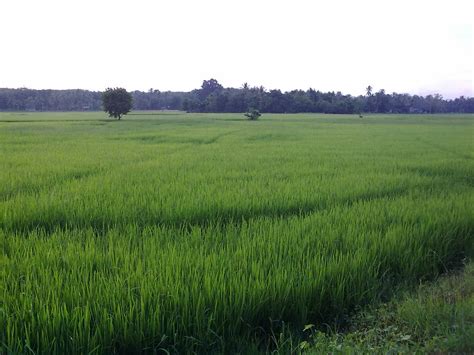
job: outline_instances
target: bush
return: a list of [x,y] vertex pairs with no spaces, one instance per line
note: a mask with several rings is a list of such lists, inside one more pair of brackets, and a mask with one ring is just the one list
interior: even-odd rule
[[262,114],[258,111],[260,110],[253,109],[246,111],[245,115],[248,119],[254,121],[252,120],[257,120],[261,115]]

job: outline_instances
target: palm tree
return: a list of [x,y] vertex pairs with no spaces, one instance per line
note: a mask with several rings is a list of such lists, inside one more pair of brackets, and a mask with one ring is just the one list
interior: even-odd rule
[[373,89],[371,85],[369,85],[366,89],[367,96],[372,96],[372,89]]

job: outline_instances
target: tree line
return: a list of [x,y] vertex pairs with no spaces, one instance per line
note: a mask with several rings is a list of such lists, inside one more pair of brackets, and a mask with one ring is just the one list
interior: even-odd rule
[[[283,92],[279,90],[268,90],[263,87],[251,87],[245,83],[239,88],[225,88],[215,79],[204,80],[200,88],[187,92],[177,92],[153,90],[131,92],[133,99],[133,106],[135,110],[182,110],[190,112],[245,112],[253,109],[261,112],[272,113],[291,113],[308,112],[344,114],[365,113],[474,113],[474,98],[459,97],[448,101],[438,94],[424,96],[394,93],[387,93],[382,89],[375,92],[371,86],[366,87],[366,94],[358,96],[345,95],[340,92],[323,92],[313,89]],[[102,110],[102,92],[83,90],[36,90],[24,88],[16,89],[0,88],[0,111],[91,111]]]

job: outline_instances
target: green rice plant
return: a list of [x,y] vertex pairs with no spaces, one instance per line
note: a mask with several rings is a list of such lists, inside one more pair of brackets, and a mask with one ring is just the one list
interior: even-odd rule
[[355,308],[390,297],[395,289],[436,276],[473,252],[474,220],[473,115],[352,117],[321,115],[268,115],[256,122],[248,122],[239,115],[185,114],[131,115],[126,122],[109,122],[99,113],[26,114],[0,113],[0,352],[70,353],[230,352],[271,349],[276,329],[302,329],[305,324],[336,321]]

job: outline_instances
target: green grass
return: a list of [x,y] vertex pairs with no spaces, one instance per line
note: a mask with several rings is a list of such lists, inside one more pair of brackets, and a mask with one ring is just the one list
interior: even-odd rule
[[308,325],[305,331],[308,335],[307,340],[297,343],[290,337],[275,337],[275,342],[281,352],[290,353],[297,353],[303,349],[308,353],[415,353],[423,354],[428,353],[471,353],[474,349],[474,263],[469,263],[463,273],[453,273],[442,277],[434,283],[421,285],[418,290],[399,296],[391,302],[364,310],[351,319],[351,327],[342,333],[317,330],[316,325]]
[[335,322],[356,308],[391,297],[394,289],[429,279],[473,253],[474,219],[474,115],[401,116],[393,115],[359,117],[328,115],[264,115],[257,123],[244,120],[242,115],[166,113],[128,115],[120,122],[108,120],[103,113],[0,113],[0,352],[72,353],[159,352],[163,349],[173,352],[228,352],[272,349],[272,334],[285,327],[300,329],[307,323]]

